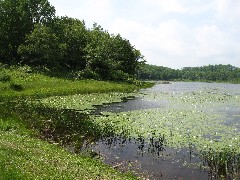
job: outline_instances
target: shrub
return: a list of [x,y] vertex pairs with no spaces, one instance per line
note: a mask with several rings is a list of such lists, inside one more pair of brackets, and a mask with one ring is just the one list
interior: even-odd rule
[[15,83],[11,83],[10,85],[10,89],[14,90],[15,91],[22,91],[23,90],[23,86],[21,84]]
[[11,76],[4,73],[2,74],[0,74],[0,82],[9,82],[11,80]]
[[79,74],[79,78],[80,77],[82,76],[83,78],[90,79],[100,80],[101,79],[100,75],[96,72],[90,69],[86,68],[86,69],[82,71],[83,72]]
[[18,67],[18,69],[20,72],[27,73],[32,73],[33,72],[32,67],[31,67],[27,65],[23,65],[23,66]]

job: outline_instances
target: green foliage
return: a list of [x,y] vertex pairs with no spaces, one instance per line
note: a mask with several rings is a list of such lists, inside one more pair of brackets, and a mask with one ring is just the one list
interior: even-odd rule
[[[67,17],[55,17],[55,8],[46,0],[1,0],[0,3],[0,51],[0,58],[1,62],[9,64],[26,64],[35,67],[43,67],[48,69],[52,72],[61,71],[82,71],[82,78],[90,78],[106,80],[118,80],[127,79],[125,76],[132,78],[136,75],[137,69],[143,58],[139,50],[137,50],[131,45],[129,41],[123,38],[119,35],[111,35],[95,23],[92,29],[87,29],[83,21]],[[117,76],[119,71],[124,72],[124,78]]]
[[87,41],[87,31],[84,24],[79,20],[66,17],[60,18],[55,18],[53,23],[49,26],[41,25],[36,25],[32,33],[28,35],[24,44],[20,45],[18,52],[22,59],[22,62],[34,66],[40,66],[49,68],[53,71],[64,69],[71,70],[81,70],[85,68],[86,64],[84,57],[84,49],[86,45]]
[[62,66],[68,69],[73,70],[81,70],[85,69],[86,65],[85,52],[85,48],[88,42],[88,33],[84,23],[79,20],[65,17],[62,17],[59,21],[62,27],[62,33],[56,33],[57,35],[61,40],[63,44],[65,44],[66,48],[64,52],[64,54],[62,62]]
[[50,22],[54,16],[55,11],[54,7],[51,6],[47,0],[1,0],[0,3],[0,58],[2,62],[7,63],[20,63],[20,57],[17,51],[19,46],[25,41],[25,37],[30,34],[33,29],[35,24],[46,24]]
[[236,81],[240,79],[240,73],[239,75],[240,69],[231,65],[224,65],[220,64],[218,65],[211,65],[199,67],[187,67],[182,69],[181,72],[182,79],[185,79],[197,81],[212,81],[217,82],[215,81],[224,82],[232,82]]
[[[37,133],[26,129],[26,125],[22,123],[22,119],[10,108],[5,105],[0,105],[0,163],[0,175],[1,179],[94,179],[137,179],[132,176],[118,172],[112,168],[95,159],[90,158],[79,154],[78,155],[70,153],[59,146],[41,140],[36,137]],[[24,114],[24,111],[20,112]]]
[[[53,95],[75,94],[80,93],[84,94],[91,93],[96,93],[113,92],[111,91],[120,92],[130,92],[137,89],[141,88],[144,84],[140,85],[138,84],[120,83],[108,82],[93,80],[76,80],[72,77],[71,79],[51,77],[35,72],[36,70],[27,66],[20,66],[22,67],[15,66],[17,67],[1,68],[0,72],[4,72],[6,76],[10,77],[10,81],[6,82],[0,82],[0,99],[15,97],[22,97],[30,96],[39,97]],[[13,85],[20,85],[21,88],[17,91],[16,88],[12,87],[13,89],[10,88],[11,84]],[[75,72],[73,76],[76,77]]]
[[230,65],[211,65],[199,67],[186,67],[180,70],[176,70],[160,66],[157,66],[145,64],[140,67],[139,72],[139,78],[141,79],[158,80],[175,80],[192,81],[196,81],[217,82],[230,82],[239,83],[240,81],[240,68],[235,67]]
[[25,43],[19,46],[18,51],[18,52],[22,59],[22,62],[33,66],[54,67],[54,68],[59,67],[59,61],[57,61],[63,57],[63,55],[62,51],[64,51],[65,47],[64,45],[59,43],[58,37],[53,33],[52,33],[50,28],[46,26],[42,25],[36,25],[35,28],[31,34],[26,37],[26,39]]
[[14,90],[15,91],[22,91],[23,90],[23,86],[21,84],[15,83],[10,83],[10,89]]
[[[61,52],[62,56],[55,60],[59,61],[58,62],[61,68],[69,70],[81,70],[85,69],[86,65],[86,61],[84,57],[85,55],[85,48],[88,41],[88,32],[85,26],[84,22],[80,21],[80,20],[67,17],[58,17],[54,19],[54,23],[51,24],[51,30],[58,39],[58,44],[62,44],[60,45],[65,48],[62,48],[60,52]],[[52,68],[52,65],[47,67]]]
[[138,77],[139,79],[154,80],[170,80],[177,79],[177,71],[176,71],[173,69],[165,67],[153,65],[146,64],[142,64],[139,69],[138,73]]
[[2,74],[0,74],[0,82],[9,82],[11,80],[11,76],[8,75],[4,73]]
[[[25,0],[25,8],[23,13],[26,13],[31,16],[29,16],[30,20],[33,25],[39,24],[47,24],[47,25],[52,23],[52,22],[55,17],[55,8],[50,4],[48,0]],[[33,26],[31,27],[34,28]]]
[[96,72],[90,69],[91,68],[87,68],[85,69],[79,73],[78,72],[78,76],[77,77],[81,79],[81,78],[86,79],[84,78],[89,79],[93,79],[100,80],[101,79],[100,75]]
[[[91,69],[94,72],[98,74],[102,79],[111,80],[117,80],[126,79],[125,76],[132,76],[136,75],[136,71],[139,63],[141,63],[141,59],[143,58],[138,50],[137,50],[131,45],[129,41],[123,38],[119,35],[111,35],[106,31],[104,31],[99,25],[95,24],[90,32],[90,41],[85,48],[86,52],[87,68]],[[123,78],[119,76],[124,75]]]

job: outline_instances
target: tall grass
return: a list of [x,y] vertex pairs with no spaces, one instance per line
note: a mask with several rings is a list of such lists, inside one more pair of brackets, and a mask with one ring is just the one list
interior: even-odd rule
[[210,149],[207,151],[202,151],[200,154],[200,155],[207,164],[215,178],[220,179],[238,179],[240,176],[240,153],[235,149],[233,149],[229,147],[225,147],[220,151],[216,151],[212,149]]

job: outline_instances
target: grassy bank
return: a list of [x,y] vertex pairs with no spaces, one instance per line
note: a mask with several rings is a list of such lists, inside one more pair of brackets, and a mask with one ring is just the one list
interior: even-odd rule
[[[101,161],[78,154],[74,154],[67,151],[59,145],[44,141],[38,138],[41,136],[38,131],[31,129],[26,122],[25,116],[19,116],[19,112],[14,111],[15,108],[9,108],[7,101],[18,101],[29,97],[33,98],[44,97],[53,95],[82,94],[90,93],[117,92],[128,92],[136,90],[140,88],[140,86],[128,84],[90,80],[83,80],[79,81],[61,78],[51,77],[38,73],[34,73],[26,67],[20,67],[16,68],[1,68],[0,71],[0,153],[0,175],[1,179],[135,179],[131,174],[123,174],[108,166],[104,165]],[[39,122],[44,120],[45,116],[41,116]],[[31,115],[28,117],[32,117],[36,115]]]
[[2,107],[0,109],[1,114],[0,115],[0,175],[1,179],[134,179],[132,176],[120,173],[113,169],[103,164],[98,160],[70,153],[58,146],[36,138],[36,133],[26,128],[21,119],[20,119],[12,112],[10,112]]
[[114,92],[112,91],[119,92],[130,92],[145,86],[151,85],[149,84],[142,84],[141,86],[133,84],[119,83],[102,81],[90,80],[77,80],[51,77],[38,73],[33,73],[29,67],[16,67],[14,68],[0,68],[0,98],[7,98],[32,96],[35,97],[41,97],[55,95],[75,94],[79,93],[80,94],[93,93]]

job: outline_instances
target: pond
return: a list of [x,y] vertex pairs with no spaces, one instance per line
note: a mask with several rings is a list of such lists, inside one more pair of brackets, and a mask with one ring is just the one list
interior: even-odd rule
[[122,171],[131,171],[139,177],[151,179],[220,179],[224,177],[230,179],[235,179],[240,178],[240,84],[211,83],[189,82],[172,82],[169,84],[157,84],[151,88],[142,90],[136,93],[126,94],[120,93],[102,94],[80,95],[47,98],[40,101],[44,104],[52,107],[75,110],[79,112],[88,114],[91,121],[95,126],[111,132],[93,143],[82,143],[81,151],[94,151],[97,158],[101,158],[106,163]]
[[[218,179],[224,176],[236,178],[239,174],[239,149],[240,145],[239,141],[240,135],[240,85],[233,84],[213,83],[172,82],[171,84],[158,84],[151,88],[140,91],[134,98],[130,98],[124,102],[106,105],[96,110],[106,116],[99,116],[94,119],[100,122],[110,122],[116,126],[119,136],[102,139],[90,147],[93,151],[97,152],[104,162],[113,166],[121,170],[133,170],[138,175],[142,177],[153,179]],[[229,169],[227,173],[219,159],[215,162],[209,162],[208,158],[218,158],[223,159],[218,153],[223,154],[226,149],[229,155],[223,164],[232,158],[235,160],[225,167]],[[232,168],[234,161],[238,161],[236,166]],[[214,155],[210,154],[214,151]]]

